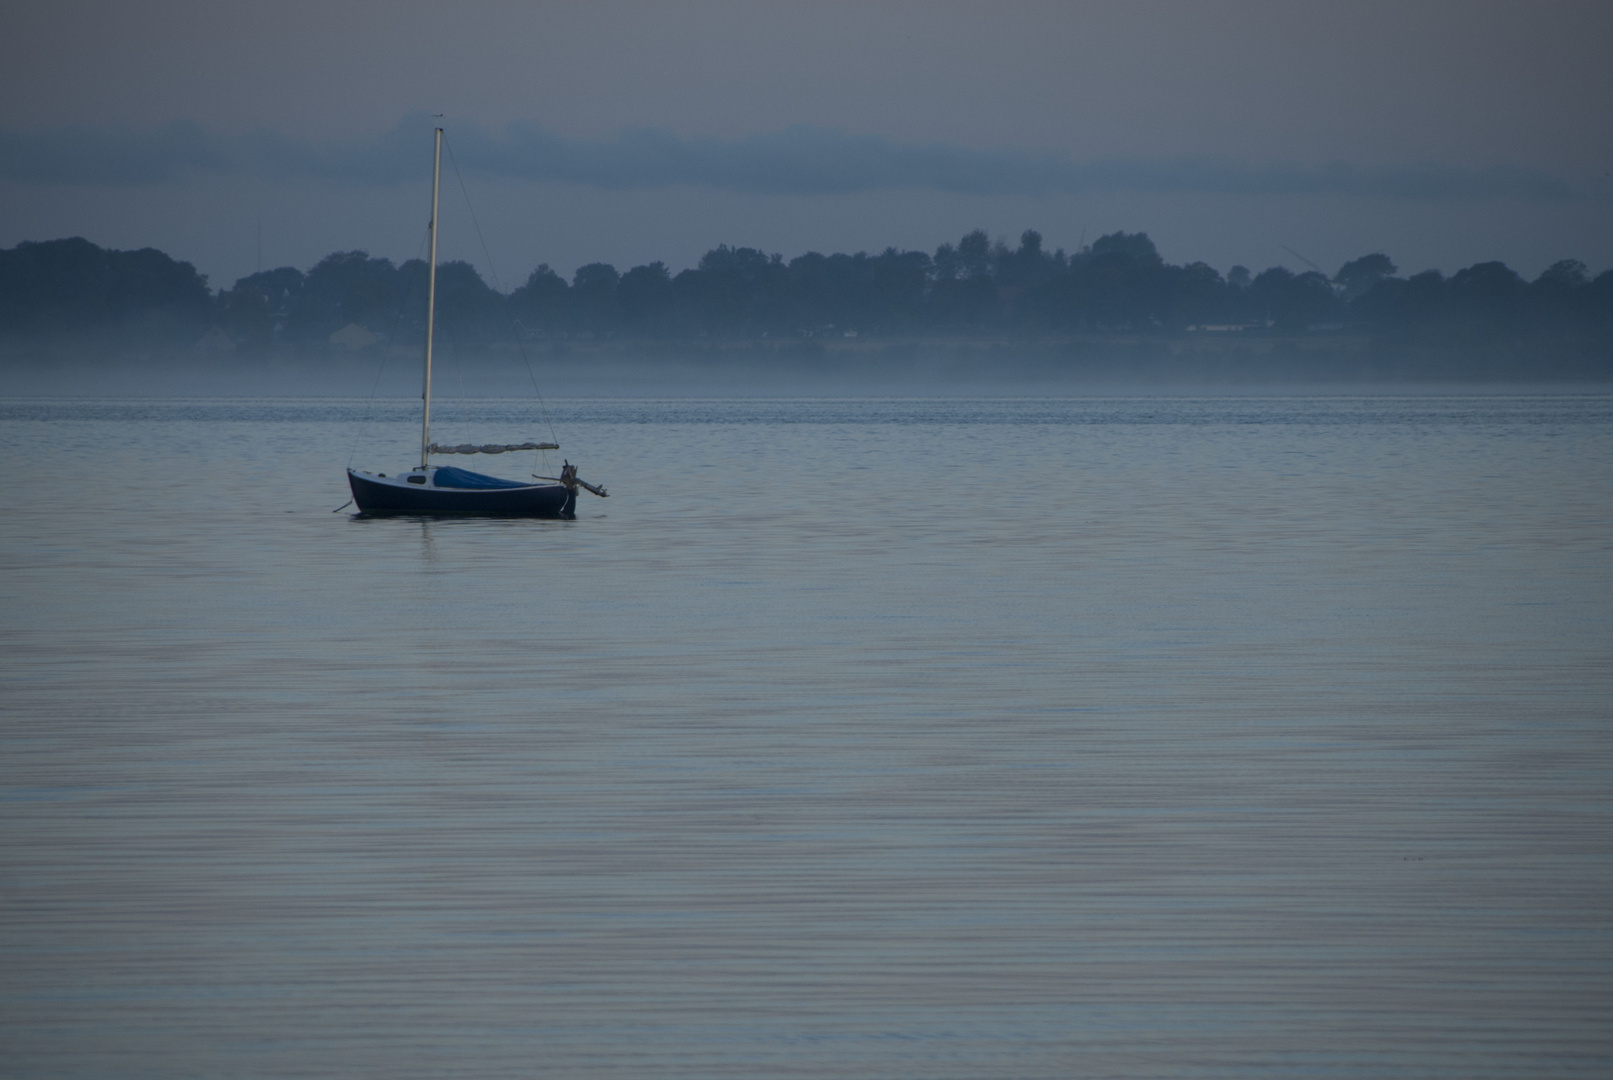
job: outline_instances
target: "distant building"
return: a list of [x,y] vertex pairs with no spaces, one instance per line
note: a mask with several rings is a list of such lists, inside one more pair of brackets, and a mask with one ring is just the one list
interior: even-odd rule
[[199,338],[195,346],[198,351],[206,353],[227,353],[234,352],[236,348],[235,343],[228,333],[220,327],[214,326]]
[[357,323],[351,323],[330,334],[328,340],[333,344],[342,346],[350,350],[357,350],[369,347],[379,341],[378,337]]

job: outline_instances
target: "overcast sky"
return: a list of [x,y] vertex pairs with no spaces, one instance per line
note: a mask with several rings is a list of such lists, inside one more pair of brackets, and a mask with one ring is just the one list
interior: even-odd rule
[[[1613,267],[1613,4],[1532,2],[874,3],[443,3],[12,0],[0,47],[0,245],[78,235],[112,248],[155,246],[193,262],[219,286],[259,267],[309,264],[333,250],[360,248],[401,261],[419,253],[427,210],[431,115],[442,113],[459,172],[448,171],[442,256],[470,258],[509,289],[542,261],[568,275],[586,261],[628,266],[661,258],[676,272],[718,242],[782,252],[934,247],[976,227],[1013,242],[1026,227],[1066,250],[1116,229],[1148,232],[1171,261],[1334,269],[1346,259],[1381,249],[1408,272],[1500,258],[1531,277],[1560,257]],[[461,175],[493,260],[489,270],[458,184]]]

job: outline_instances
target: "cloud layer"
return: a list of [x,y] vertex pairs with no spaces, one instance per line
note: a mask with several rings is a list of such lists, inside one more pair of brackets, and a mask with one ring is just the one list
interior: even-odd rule
[[[1118,191],[1263,195],[1335,195],[1434,201],[1489,199],[1565,201],[1583,197],[1570,183],[1543,172],[1509,166],[1475,169],[1427,164],[1365,169],[1338,162],[1320,166],[1254,165],[1212,158],[1077,161],[1064,154],[1006,149],[979,150],[944,144],[912,144],[806,126],[729,140],[685,138],[658,129],[629,129],[603,140],[566,139],[533,124],[514,124],[497,133],[457,122],[449,130],[450,148],[462,170],[485,176],[619,190],[696,186],[753,194],[816,195],[913,188],[972,195],[1035,195]],[[432,119],[417,113],[373,139],[348,144],[314,143],[267,130],[220,136],[187,122],[154,129],[66,127],[24,132],[0,128],[0,179],[34,185],[136,186],[175,183],[200,172],[385,185],[418,181],[423,172]]]

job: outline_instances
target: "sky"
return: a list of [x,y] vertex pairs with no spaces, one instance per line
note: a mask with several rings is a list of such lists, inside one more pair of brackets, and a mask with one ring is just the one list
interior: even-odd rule
[[261,267],[309,266],[330,251],[360,249],[399,261],[421,254],[428,214],[432,125],[447,129],[441,258],[466,258],[506,290],[543,262],[566,275],[596,260],[625,268],[659,258],[676,273],[720,242],[781,253],[933,248],[978,227],[1013,244],[1028,227],[1067,251],[1115,230],[1148,232],[1168,261],[1334,271],[1347,259],[1382,250],[1407,273],[1501,259],[1530,278],[1558,259],[1578,258],[1600,273],[1613,259],[1613,3],[1205,0],[1195,3],[836,3],[454,3],[10,0],[0,59],[0,245],[81,235],[108,248],[160,247],[225,286]]

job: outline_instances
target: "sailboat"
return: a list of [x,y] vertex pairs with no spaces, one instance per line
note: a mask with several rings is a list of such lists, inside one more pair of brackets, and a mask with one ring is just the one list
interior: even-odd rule
[[430,423],[439,201],[443,130],[440,126],[435,133],[425,345],[420,465],[392,476],[349,468],[347,474],[354,501],[361,513],[454,516],[521,516],[573,519],[579,488],[604,498],[606,490],[578,479],[576,466],[566,461],[559,477],[533,477],[539,484],[504,479],[452,466],[432,465],[431,455],[503,454],[507,452],[557,450],[559,445],[551,442],[439,445],[430,440]]

